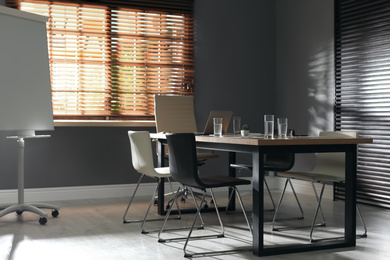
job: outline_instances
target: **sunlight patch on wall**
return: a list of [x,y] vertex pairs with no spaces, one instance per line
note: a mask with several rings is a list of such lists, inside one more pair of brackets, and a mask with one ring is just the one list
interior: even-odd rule
[[318,135],[319,131],[329,130],[333,130],[334,126],[334,115],[333,111],[334,103],[334,66],[333,43],[330,43],[325,46],[315,51],[308,63],[308,76],[311,83],[308,89],[309,108],[308,109],[309,119],[308,126],[309,124],[308,135]]

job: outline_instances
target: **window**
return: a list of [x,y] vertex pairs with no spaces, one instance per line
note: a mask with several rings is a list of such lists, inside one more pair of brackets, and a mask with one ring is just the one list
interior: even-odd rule
[[366,203],[390,207],[390,36],[390,2],[381,0],[355,1],[335,0],[335,7],[335,49],[336,92],[335,115],[336,130],[359,130],[361,136],[373,138],[375,143],[359,145],[357,176],[358,200]]
[[6,0],[7,6],[50,17],[47,24],[54,119],[154,119],[154,94],[178,94],[185,95],[193,93],[193,21],[192,12],[193,0],[179,1],[159,1],[155,0],[135,1],[68,1],[22,0],[16,1]]

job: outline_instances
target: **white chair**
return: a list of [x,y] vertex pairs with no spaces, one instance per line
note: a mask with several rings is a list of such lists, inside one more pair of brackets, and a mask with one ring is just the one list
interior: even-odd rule
[[[130,200],[124,215],[123,218],[123,223],[127,223],[142,222],[141,230],[144,234],[152,231],[144,231],[144,225],[146,221],[151,221],[160,220],[162,219],[152,219],[146,220],[151,207],[155,199],[157,191],[162,179],[166,178],[169,182],[173,193],[173,188],[170,181],[171,173],[170,175],[169,167],[165,167],[155,168],[153,160],[152,143],[150,137],[150,133],[146,131],[128,131],[131,149],[132,163],[135,170],[141,174],[136,187]],[[158,183],[150,201],[149,206],[143,220],[132,220],[126,219],[129,210],[135,195],[142,180],[144,176],[146,176],[157,179]],[[181,219],[180,210],[179,208],[179,215],[176,219]]]
[[[284,228],[275,228],[275,224],[277,217],[285,192],[288,182],[293,190],[293,187],[291,181],[293,179],[311,182],[313,190],[317,200],[317,205],[311,227],[310,234],[310,241],[313,242],[313,232],[315,226],[326,226],[325,218],[321,208],[321,203],[325,186],[325,184],[332,184],[336,182],[345,182],[345,157],[344,153],[318,153],[315,167],[310,172],[299,172],[295,171],[287,172],[277,172],[277,176],[287,178],[285,185],[275,212],[272,224],[272,231],[279,231]],[[350,131],[336,132],[328,131],[320,132],[320,136],[327,137],[349,138],[354,137],[358,137],[358,132]],[[356,206],[358,214],[362,222],[364,228],[364,232],[360,237],[367,237],[367,229],[364,221],[358,206]],[[316,220],[319,212],[320,212],[324,221],[320,224],[316,224]],[[315,187],[314,183],[318,183],[322,184],[319,196]],[[298,204],[303,214],[299,201],[298,203]]]

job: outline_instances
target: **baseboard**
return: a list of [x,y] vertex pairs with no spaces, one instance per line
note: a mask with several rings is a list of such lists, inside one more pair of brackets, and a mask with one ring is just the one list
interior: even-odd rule
[[[24,199],[26,203],[41,201],[46,202],[51,201],[72,200],[83,199],[102,198],[125,197],[130,197],[136,186],[136,184],[126,184],[122,185],[112,185],[90,186],[77,186],[67,187],[45,188],[24,189]],[[0,204],[15,203],[17,202],[18,191],[16,190],[0,190]],[[155,189],[156,185],[155,183],[146,183],[141,185],[136,194],[140,196],[152,194]]]
[[[103,198],[126,197],[130,197],[136,186],[136,184],[122,184],[118,185],[83,186],[47,188],[24,189],[24,201],[28,203],[31,202],[42,202],[68,200]],[[17,203],[17,199],[18,193],[16,189],[11,190],[0,190],[0,204]],[[313,195],[313,191],[310,183],[296,181],[294,184],[295,192],[309,195]],[[143,183],[139,188],[137,192],[137,196],[150,196],[153,192],[156,186],[156,183]],[[285,180],[284,178],[275,178],[272,176],[266,176],[267,180],[271,190],[282,190]],[[324,194],[324,198],[333,198],[333,188],[331,185],[327,185]],[[241,191],[251,191],[251,186],[248,185],[240,187]],[[177,183],[173,183],[174,189],[177,189]],[[167,185],[166,190],[170,189]]]

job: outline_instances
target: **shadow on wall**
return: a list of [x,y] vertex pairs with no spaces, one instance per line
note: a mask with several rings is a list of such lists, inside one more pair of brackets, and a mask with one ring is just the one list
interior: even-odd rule
[[309,106],[308,110],[309,118],[309,124],[308,135],[318,135],[319,132],[325,130],[333,130],[334,126],[334,114],[333,112],[335,91],[334,86],[334,55],[332,51],[333,49],[333,42],[315,52],[315,55],[311,56],[309,62],[308,75],[311,82],[308,92]]

